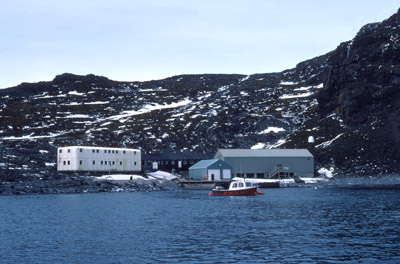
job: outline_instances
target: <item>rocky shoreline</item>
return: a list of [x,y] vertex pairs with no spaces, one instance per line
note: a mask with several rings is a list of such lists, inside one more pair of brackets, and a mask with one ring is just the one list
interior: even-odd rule
[[0,195],[20,195],[43,194],[63,194],[86,193],[120,192],[147,192],[158,191],[175,190],[179,188],[178,183],[174,181],[158,180],[145,180],[123,181],[102,181],[98,180],[93,177],[82,177],[71,176],[60,179],[32,179],[27,181],[11,182],[0,182]]
[[[105,193],[124,192],[147,192],[170,191],[181,189],[177,180],[169,181],[171,180],[148,179],[144,180],[140,179],[125,181],[101,180],[92,176],[64,176],[66,177],[42,178],[21,179],[18,181],[0,181],[0,196],[15,195],[61,194]],[[330,180],[312,184],[296,184],[285,187],[308,187],[312,186],[325,187],[350,188],[393,188],[400,189],[400,174],[381,174],[373,176],[340,175],[336,174]]]

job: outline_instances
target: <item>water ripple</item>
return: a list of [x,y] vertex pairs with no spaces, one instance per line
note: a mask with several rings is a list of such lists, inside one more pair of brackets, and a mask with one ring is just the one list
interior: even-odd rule
[[400,189],[305,188],[287,188],[281,189],[265,190],[265,195],[252,197],[209,197],[206,191],[177,191],[171,192],[25,196],[0,197],[0,234],[2,238],[0,253],[5,263],[267,263],[400,263]]

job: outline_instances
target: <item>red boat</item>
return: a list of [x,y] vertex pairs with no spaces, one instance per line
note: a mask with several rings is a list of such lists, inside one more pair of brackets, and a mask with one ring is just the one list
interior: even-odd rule
[[257,190],[257,186],[252,185],[252,183],[248,181],[242,180],[235,180],[230,183],[229,189],[224,189],[223,187],[219,186],[215,187],[212,191],[214,196],[253,196],[256,194]]

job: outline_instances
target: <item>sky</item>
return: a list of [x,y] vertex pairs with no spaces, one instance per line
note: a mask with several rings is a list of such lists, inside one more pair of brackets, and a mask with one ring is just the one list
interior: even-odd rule
[[26,82],[50,81],[57,75],[67,72],[81,75],[92,74],[104,76],[117,81],[142,81],[159,79],[182,74],[228,73],[248,74],[276,72],[295,67],[297,63],[326,53],[333,50],[342,42],[351,40],[363,25],[374,22],[380,22],[394,14],[400,7],[400,0],[205,0],[0,0],[0,88],[10,87]]

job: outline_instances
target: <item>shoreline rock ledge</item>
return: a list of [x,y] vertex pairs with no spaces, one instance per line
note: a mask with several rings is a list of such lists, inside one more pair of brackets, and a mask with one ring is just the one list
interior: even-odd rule
[[179,188],[177,182],[164,180],[146,180],[120,181],[98,180],[93,177],[68,177],[60,179],[48,179],[44,180],[40,179],[33,179],[28,181],[10,182],[0,182],[0,195],[18,195],[41,194],[65,194],[88,193],[117,192],[147,192],[158,191],[175,190]]

